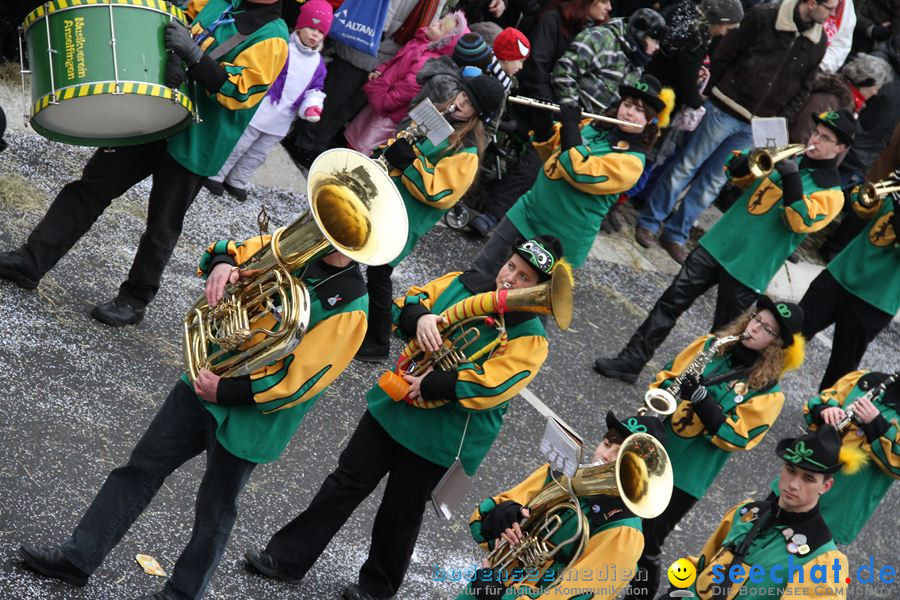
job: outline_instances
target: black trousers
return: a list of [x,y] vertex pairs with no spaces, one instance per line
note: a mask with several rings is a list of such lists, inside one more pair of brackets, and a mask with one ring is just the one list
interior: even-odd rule
[[367,559],[360,570],[359,585],[374,598],[388,598],[397,593],[407,571],[430,494],[447,469],[420,457],[394,440],[367,410],[339,458],[337,469],[328,476],[307,509],[275,534],[265,549],[292,575],[302,577],[308,572],[334,536],[361,502],[372,493],[384,476],[388,475],[386,487],[373,524],[371,543]]
[[68,540],[59,547],[67,559],[85,573],[93,573],[151,501],[167,477],[189,459],[206,451],[206,469],[196,497],[194,525],[190,540],[176,562],[165,588],[170,597],[180,600],[201,598],[223,554],[237,515],[237,498],[256,465],[233,455],[220,444],[216,438],[217,422],[210,412],[204,408],[191,388],[179,380],[131,453],[127,463],[111,472]]
[[393,269],[390,265],[367,266],[366,279],[369,301],[368,325],[365,339],[367,343],[380,345],[389,350],[391,327],[391,307],[393,299],[392,283],[391,276]]
[[659,586],[661,575],[661,568],[660,564],[662,549],[665,540],[675,527],[696,503],[697,499],[677,488],[673,488],[673,493],[669,505],[663,513],[654,519],[643,520],[642,524],[644,540],[644,548],[638,563],[638,575],[631,583],[627,593],[628,599],[649,600],[654,599]]
[[692,305],[694,301],[713,286],[718,285],[716,306],[711,331],[717,331],[733,320],[756,301],[758,294],[732,277],[702,246],[697,246],[688,256],[675,278],[653,307],[648,316],[633,335],[627,346],[618,355],[628,360],[638,371],[651,359],[655,351],[667,337],[680,315]]
[[141,237],[128,277],[119,287],[119,297],[136,307],[142,308],[152,301],[158,291],[162,274],[181,233],[185,215],[206,178],[188,170],[175,161],[167,152],[165,140],[151,143],[108,150],[98,149],[85,166],[81,179],[68,184],[59,192],[41,221],[31,233],[20,252],[29,271],[38,279],[53,267],[92,226],[113,200],[147,177],[152,177],[146,229]]
[[367,103],[367,98],[362,89],[367,80],[369,73],[336,56],[328,66],[324,87],[326,96],[320,121],[313,123],[300,119],[295,120],[293,134],[293,143],[298,148],[318,153],[332,146],[332,140],[342,129]]
[[819,386],[820,391],[833,385],[840,377],[857,368],[870,342],[884,329],[890,325],[893,316],[873,306],[849,292],[825,268],[812,282],[801,300],[800,305],[804,312],[803,336],[808,340],[832,324],[835,326],[831,353],[828,365]]
[[535,148],[529,148],[517,161],[511,171],[494,185],[490,199],[485,203],[484,211],[492,215],[499,221],[520,197],[530,190],[538,178],[543,163]]

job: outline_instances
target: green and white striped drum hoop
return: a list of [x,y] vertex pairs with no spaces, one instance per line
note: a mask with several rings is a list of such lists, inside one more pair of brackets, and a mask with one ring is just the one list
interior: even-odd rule
[[185,87],[174,89],[165,86],[165,67],[167,56],[164,40],[164,25],[174,20],[187,24],[183,11],[161,0],[55,0],[46,3],[29,14],[23,23],[31,68],[31,125],[40,134],[50,139],[72,144],[91,146],[123,146],[149,142],[170,136],[189,124],[194,106]]

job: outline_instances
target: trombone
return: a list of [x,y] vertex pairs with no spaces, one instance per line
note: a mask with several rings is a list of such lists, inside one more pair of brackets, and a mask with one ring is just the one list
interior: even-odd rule
[[[559,105],[552,103],[521,96],[509,96],[508,101],[513,103],[554,112],[560,112]],[[582,115],[587,118],[625,127],[629,127],[639,129],[643,129],[644,126],[631,122],[621,120],[599,114],[583,112]]]
[[750,152],[748,159],[748,165],[752,176],[757,179],[765,177],[769,175],[775,167],[776,163],[812,149],[815,146],[807,146],[803,144],[793,144],[784,146],[768,148],[757,148]]

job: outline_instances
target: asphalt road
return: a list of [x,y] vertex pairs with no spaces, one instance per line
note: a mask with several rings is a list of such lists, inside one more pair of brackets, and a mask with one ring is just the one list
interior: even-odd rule
[[[95,303],[111,299],[128,268],[144,222],[149,185],[145,182],[114,203],[93,228],[45,278],[35,293],[0,282],[0,390],[0,598],[120,600],[160,590],[163,579],[144,574],[133,559],[138,552],[153,555],[169,570],[191,533],[194,498],[203,469],[202,457],[188,463],[168,479],[155,500],[82,590],[34,576],[20,565],[15,552],[20,542],[58,543],[68,534],[108,472],[123,462],[181,372],[180,319],[202,289],[193,271],[204,246],[218,238],[252,236],[260,201],[265,202],[275,224],[284,224],[306,207],[296,194],[256,188],[246,204],[201,193],[189,212],[182,237],[164,277],[162,289],[143,324],[115,330],[93,321],[88,314]],[[208,591],[208,598],[229,599],[335,598],[354,579],[367,551],[371,523],[381,490],[363,503],[299,586],[271,583],[243,571],[243,550],[263,545],[270,534],[304,508],[330,469],[365,408],[364,394],[383,368],[355,362],[319,401],[280,460],[256,469],[241,499],[241,511],[228,548]],[[626,341],[671,277],[667,274],[593,259],[577,275],[574,327],[564,334],[550,327],[551,356],[529,389],[594,444],[599,440],[608,408],[625,415],[638,407],[645,386],[658,367],[710,325],[714,298],[708,294],[686,313],[635,387],[600,378],[589,367],[595,356],[613,353]],[[787,403],[780,420],[756,450],[732,458],[706,498],[688,515],[665,548],[664,563],[698,550],[723,513],[742,498],[761,497],[780,466],[772,451],[778,438],[801,431],[801,405],[814,391],[828,357],[826,346],[816,340],[809,342],[806,367],[784,379]],[[10,249],[23,240],[60,186],[76,177],[90,152],[14,132],[7,135],[11,148],[0,157],[0,249]],[[465,513],[484,497],[511,486],[539,464],[538,447],[544,423],[535,409],[520,397],[514,400],[501,434],[484,463],[465,502]],[[447,523],[428,512],[400,599],[455,598],[460,584],[433,581],[432,570],[466,567],[479,559],[463,516]],[[476,242],[438,226],[395,272],[395,291],[465,267],[478,250]],[[900,486],[894,486],[855,544],[846,550],[854,569],[873,556],[875,565],[900,565],[897,539]],[[897,365],[900,331],[896,323],[871,345],[862,365],[882,369]],[[900,599],[900,582],[885,591],[854,585],[853,592],[874,597]],[[10,180],[37,192],[37,202],[11,192]],[[626,232],[600,243],[632,244]]]

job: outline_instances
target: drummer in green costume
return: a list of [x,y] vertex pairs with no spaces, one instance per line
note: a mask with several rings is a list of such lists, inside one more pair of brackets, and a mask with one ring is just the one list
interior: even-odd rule
[[288,30],[281,17],[281,0],[190,0],[185,13],[192,19],[190,31],[175,21],[165,27],[166,47],[172,51],[166,66],[167,84],[175,88],[182,84],[185,67],[188,80],[197,90],[195,101],[201,119],[167,140],[96,151],[85,167],[80,180],[67,184],[59,193],[45,215],[18,250],[0,253],[0,276],[25,289],[35,289],[41,279],[93,225],[110,203],[148,176],[152,177],[146,229],[140,240],[130,271],[114,299],[94,306],[92,317],[114,327],[138,323],[159,289],[161,276],[181,233],[184,217],[206,178],[218,172],[251,119],[261,99],[281,71],[288,53]]
[[[819,507],[834,485],[834,474],[843,466],[839,459],[841,440],[832,426],[824,426],[819,430],[800,437],[779,440],[775,453],[784,461],[778,481],[781,496],[757,502],[742,502],[727,513],[698,556],[688,558],[696,567],[696,581],[684,588],[701,600],[732,600],[746,598],[765,600],[845,600],[848,590],[846,579],[852,575],[847,557],[838,550]],[[673,588],[658,600],[672,600],[683,597]]]
[[[388,476],[385,489],[372,529],[372,539],[368,556],[359,573],[359,581],[342,592],[345,600],[364,600],[394,597],[404,580],[431,492],[449,469],[461,468],[466,475],[473,476],[499,433],[512,399],[536,376],[548,354],[548,343],[542,321],[535,313],[513,312],[489,315],[493,321],[476,321],[480,337],[463,352],[472,360],[452,371],[432,370],[421,376],[406,375],[408,394],[391,397],[378,383],[366,393],[368,407],[339,458],[337,469],[328,476],[307,509],[275,533],[263,551],[249,550],[245,555],[251,565],[263,575],[296,583],[309,573],[323,551],[357,507]],[[449,273],[424,285],[413,287],[393,303],[393,317],[397,335],[406,341],[415,337],[421,348],[432,351],[439,347],[441,312],[477,294],[495,290],[528,288],[549,279],[553,270],[568,267],[561,261],[559,241],[550,236],[522,242],[488,288],[473,271]],[[501,336],[506,338],[503,345],[492,346]],[[481,349],[491,349],[476,357]],[[495,325],[502,322],[502,332]]]
[[[888,373],[861,371],[853,371],[841,378],[831,387],[810,399],[804,407],[804,415],[811,430],[816,430],[825,424],[836,426],[851,408],[855,416],[843,432],[841,457],[845,464],[844,469],[834,474],[834,487],[820,502],[821,513],[838,544],[847,545],[853,542],[895,480],[900,479],[900,384],[896,380],[888,382]],[[773,482],[773,490],[778,493],[777,482]],[[882,382],[887,384],[883,390],[878,389]]]

